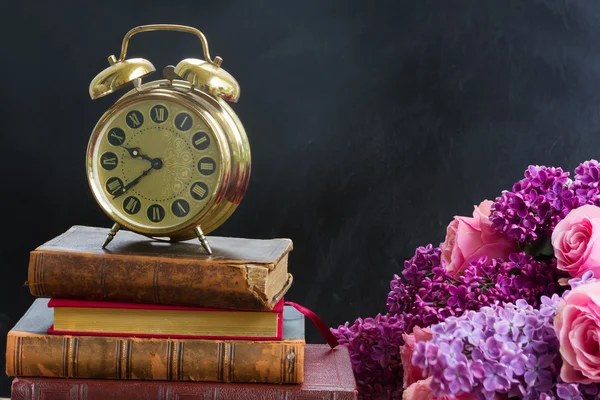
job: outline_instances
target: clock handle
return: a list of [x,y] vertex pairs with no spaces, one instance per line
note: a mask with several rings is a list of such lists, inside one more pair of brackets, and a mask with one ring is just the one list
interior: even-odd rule
[[202,44],[205,60],[218,67],[222,64],[222,58],[217,56],[213,59],[211,59],[207,40],[203,33],[197,29],[189,26],[170,24],[151,24],[149,25],[143,25],[135,27],[128,31],[123,39],[121,50],[121,53],[117,61],[120,62],[124,61],[126,57],[128,47],[128,43],[132,36],[138,33],[152,31],[157,31],[161,30],[168,31],[176,31],[194,34],[199,38]]

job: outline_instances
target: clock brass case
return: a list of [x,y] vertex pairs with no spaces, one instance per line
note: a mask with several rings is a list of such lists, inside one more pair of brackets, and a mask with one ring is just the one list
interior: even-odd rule
[[[166,237],[176,241],[198,237],[208,253],[212,252],[204,234],[216,229],[235,211],[246,191],[250,174],[250,149],[245,131],[240,121],[226,101],[236,102],[239,98],[240,88],[236,80],[221,67],[222,60],[219,56],[211,59],[206,38],[198,29],[186,26],[166,24],[135,26],[123,38],[120,57],[108,56],[110,66],[95,77],[90,84],[89,93],[92,99],[99,98],[122,88],[131,82],[134,87],[105,112],[96,125],[90,138],[86,157],[88,181],[95,198],[103,210],[115,223],[102,247],[110,242],[119,229],[123,227],[152,238]],[[175,226],[151,229],[133,225],[119,215],[103,195],[103,191],[94,176],[94,143],[112,117],[134,102],[152,100],[168,100],[192,109],[214,133],[221,158],[219,181],[205,207],[196,215]],[[165,79],[142,84],[140,80],[155,71],[153,64],[143,58],[126,59],[128,43],[131,37],[137,33],[157,30],[180,31],[196,35],[202,43],[205,60],[189,58],[182,61],[175,67],[167,67],[164,71]]]
[[[211,232],[223,223],[235,210],[241,201],[248,185],[251,161],[249,144],[242,124],[229,105],[223,100],[196,89],[186,81],[177,81],[161,80],[148,83],[127,93],[105,112],[96,125],[91,136],[87,153],[87,168],[88,180],[95,198],[107,215],[118,224],[129,229],[150,237],[168,237],[172,240],[187,240],[198,236],[194,229],[200,225],[205,234]],[[217,140],[217,145],[222,156],[220,168],[221,174],[215,189],[203,210],[196,218],[188,220],[179,225],[168,228],[143,229],[131,225],[117,214],[103,196],[102,188],[95,184],[93,165],[93,144],[105,126],[109,123],[113,116],[138,100],[159,100],[163,99],[184,105],[194,111],[213,132]]]

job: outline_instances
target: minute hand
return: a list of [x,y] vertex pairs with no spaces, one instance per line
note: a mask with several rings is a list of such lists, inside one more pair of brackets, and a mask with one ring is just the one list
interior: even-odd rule
[[154,165],[146,170],[139,176],[130,182],[122,188],[123,189],[113,196],[113,200],[117,198],[125,193],[134,186],[139,183],[140,180],[145,176],[153,169],[155,169]]

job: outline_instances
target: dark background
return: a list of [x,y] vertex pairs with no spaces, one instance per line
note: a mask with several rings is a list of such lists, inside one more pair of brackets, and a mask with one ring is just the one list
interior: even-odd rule
[[[289,267],[296,281],[286,297],[313,309],[331,327],[384,311],[389,282],[418,245],[441,242],[453,215],[470,215],[474,205],[487,198],[492,199],[519,179],[528,164],[555,165],[572,171],[580,161],[600,156],[600,3],[589,1],[184,1],[35,1],[3,1],[0,7],[2,45],[0,119],[2,123],[1,148],[2,277],[0,291],[0,325],[5,334],[34,300],[25,286],[30,251],[75,224],[111,227],[111,222],[99,208],[89,190],[84,165],[87,140],[98,118],[124,91],[92,102],[87,94],[90,80],[107,65],[106,56],[119,53],[122,38],[131,27],[151,23],[178,23],[197,27],[207,35],[212,55],[224,57],[223,67],[239,81],[243,94],[234,108],[248,131],[252,152],[252,177],[242,205],[214,235],[262,238],[289,237],[295,243]],[[202,57],[197,38],[180,33],[155,32],[134,36],[128,56],[149,58],[159,70],[186,57]],[[315,329],[307,322],[307,342],[324,342]],[[2,376],[0,395],[9,395],[9,378]]]

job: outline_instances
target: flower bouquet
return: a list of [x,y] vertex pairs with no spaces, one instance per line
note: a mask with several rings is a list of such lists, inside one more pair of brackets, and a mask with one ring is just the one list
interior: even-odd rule
[[403,271],[392,278],[386,304],[388,313],[345,323],[332,331],[339,341],[349,349],[361,399],[600,399],[600,162],[590,160],[578,165],[573,176],[557,167],[529,166],[521,180],[492,201],[486,200],[476,206],[472,217],[456,216],[448,226],[445,239],[437,248],[430,244],[416,249],[414,256],[405,262]]

